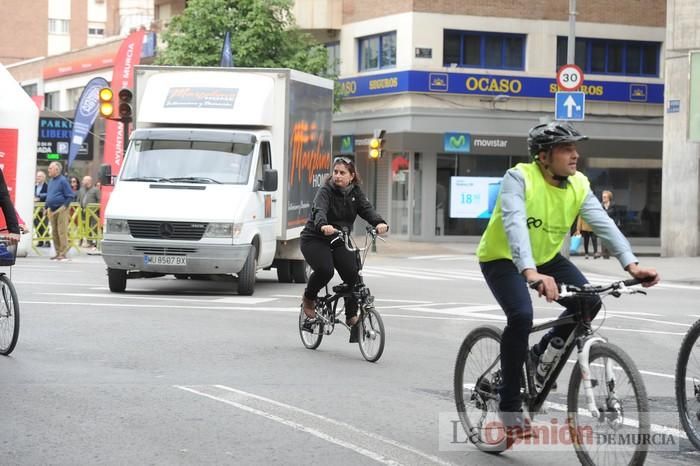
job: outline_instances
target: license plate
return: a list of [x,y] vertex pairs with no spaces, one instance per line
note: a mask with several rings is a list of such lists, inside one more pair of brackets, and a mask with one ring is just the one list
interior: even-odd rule
[[157,255],[144,255],[144,265],[161,265],[182,266],[186,266],[187,264],[186,256],[179,256]]

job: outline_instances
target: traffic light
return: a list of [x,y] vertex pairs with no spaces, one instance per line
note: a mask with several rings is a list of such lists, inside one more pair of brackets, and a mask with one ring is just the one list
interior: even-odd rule
[[132,116],[133,112],[131,103],[133,99],[133,94],[131,90],[127,88],[122,88],[118,94],[119,101],[119,105],[118,109],[119,117],[122,121],[129,122],[132,120]]
[[384,138],[385,130],[375,130],[373,138],[370,139],[369,146],[369,158],[375,160],[376,160],[382,157],[383,153]]
[[99,112],[102,117],[107,118],[112,118],[114,111],[113,96],[113,92],[111,88],[106,87],[99,90],[99,99],[100,103]]

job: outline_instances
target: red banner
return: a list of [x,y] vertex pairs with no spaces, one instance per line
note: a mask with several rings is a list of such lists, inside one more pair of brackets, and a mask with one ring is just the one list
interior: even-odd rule
[[18,142],[18,130],[15,128],[0,128],[0,169],[2,169],[7,186],[13,203],[15,199],[16,177]]
[[[9,193],[13,203],[15,199],[16,177],[17,158],[18,146],[18,129],[14,128],[0,128],[0,169],[2,169]],[[4,214],[0,210],[0,229],[6,228],[6,224]]]
[[[130,34],[123,42],[115,58],[111,85],[116,101],[119,90],[126,87],[132,89],[134,82],[134,66],[139,65],[143,41],[145,30],[139,30]],[[123,159],[125,134],[123,123],[112,120],[105,120],[105,139],[103,163],[111,165],[113,175],[118,175]],[[105,208],[112,190],[112,186],[102,187],[101,206],[101,216],[104,217]],[[119,102],[115,102],[116,109]]]

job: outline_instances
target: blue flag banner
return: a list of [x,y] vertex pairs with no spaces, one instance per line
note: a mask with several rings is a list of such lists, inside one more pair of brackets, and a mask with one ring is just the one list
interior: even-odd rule
[[231,42],[230,44],[231,38],[230,33],[231,32],[227,31],[224,38],[224,42],[221,54],[220,65],[222,67],[233,67],[234,65],[233,56],[231,48]]
[[101,77],[96,77],[89,81],[82,93],[76,107],[69,150],[67,167],[70,167],[76,157],[78,152],[95,120],[99,109],[99,90],[104,87],[109,87],[108,81]]

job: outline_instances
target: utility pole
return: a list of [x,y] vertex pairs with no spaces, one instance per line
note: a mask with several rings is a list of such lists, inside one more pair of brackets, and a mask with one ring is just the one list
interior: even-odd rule
[[569,31],[567,47],[567,64],[575,64],[575,36],[576,14],[577,16],[576,7],[576,0],[569,0]]

